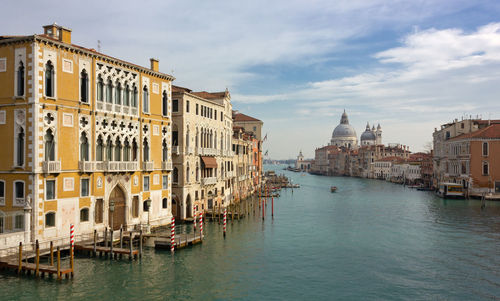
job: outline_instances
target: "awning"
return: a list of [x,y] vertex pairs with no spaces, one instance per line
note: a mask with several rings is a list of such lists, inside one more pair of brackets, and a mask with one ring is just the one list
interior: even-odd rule
[[205,168],[217,168],[218,166],[216,160],[216,158],[212,157],[205,156],[201,156],[203,162],[205,166]]

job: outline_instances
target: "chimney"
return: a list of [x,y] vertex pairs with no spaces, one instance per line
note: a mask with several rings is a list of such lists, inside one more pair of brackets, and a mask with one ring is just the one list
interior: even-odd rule
[[61,41],[61,42],[70,44],[71,42],[71,29],[66,28],[61,26],[54,22],[53,24],[49,25],[43,26],[44,30],[44,34],[54,39]]
[[155,58],[150,58],[151,68],[151,70],[158,72],[159,72],[159,60]]

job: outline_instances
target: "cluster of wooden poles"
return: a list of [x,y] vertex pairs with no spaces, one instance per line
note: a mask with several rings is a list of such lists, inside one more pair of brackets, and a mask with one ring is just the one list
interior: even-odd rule
[[[129,240],[128,248],[124,248],[124,232],[122,227],[120,228],[119,233],[119,245],[115,247],[114,244],[114,233],[115,231],[106,227],[103,234],[104,241],[102,246],[98,244],[98,239],[97,230],[94,230],[93,241],[93,245],[83,244],[76,244],[76,250],[88,253],[89,256],[97,257],[98,254],[101,258],[104,255],[107,259],[108,255],[110,259],[117,259],[119,256],[120,260],[124,255],[128,255],[130,261],[134,258],[142,257],[143,245],[143,233],[141,229],[139,232],[139,250],[133,250],[133,244],[134,232],[132,231],[129,232]],[[109,238],[107,237],[109,232]]]

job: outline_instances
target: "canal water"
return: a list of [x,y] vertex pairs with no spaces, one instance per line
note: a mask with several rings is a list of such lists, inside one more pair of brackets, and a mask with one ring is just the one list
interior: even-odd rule
[[[429,192],[421,192],[383,181],[340,177],[322,177],[284,171],[278,166],[272,166],[276,171],[290,176],[302,188],[291,190],[282,190],[280,198],[274,200],[275,217],[271,220],[269,203],[264,223],[259,214],[228,224],[227,238],[223,240],[222,227],[216,223],[205,223],[206,238],[203,244],[178,251],[172,256],[169,252],[146,249],[142,260],[133,262],[77,257],[75,264],[76,278],[58,283],[54,280],[19,277],[13,274],[0,274],[0,300],[51,300],[55,299],[78,300],[266,300],[471,300],[500,298],[500,203],[488,202],[484,211],[478,201],[448,200],[439,199]],[[338,192],[330,193],[331,185],[338,186]]]

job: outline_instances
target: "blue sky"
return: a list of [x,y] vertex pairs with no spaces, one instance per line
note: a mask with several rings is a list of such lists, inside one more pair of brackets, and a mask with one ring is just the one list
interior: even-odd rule
[[315,148],[327,144],[343,110],[348,112],[351,122],[360,136],[367,122],[382,124],[384,143],[402,143],[417,151],[423,150],[426,143],[431,141],[434,128],[455,118],[480,115],[484,118],[500,118],[500,1],[422,1],[347,0],[325,1],[320,0],[304,1],[213,1],[95,1],[79,2],[41,1],[9,1],[3,4],[4,11],[11,12],[1,20],[2,34],[26,34],[41,33],[43,25],[54,22],[73,29],[73,42],[84,46],[97,48],[97,40],[101,40],[102,52],[145,66],[149,65],[149,57],[160,58],[160,71],[173,74],[177,79],[174,83],[195,90],[222,91],[227,87],[231,93],[234,108],[264,121],[268,139],[264,145],[272,158],[292,158],[302,149],[306,156],[312,157]]

